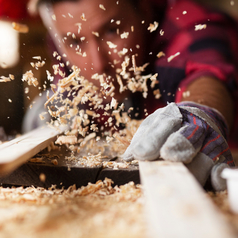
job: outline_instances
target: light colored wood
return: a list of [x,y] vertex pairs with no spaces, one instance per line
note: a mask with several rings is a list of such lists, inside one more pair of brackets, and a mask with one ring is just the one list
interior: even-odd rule
[[205,192],[185,166],[181,163],[168,162],[162,161],[155,161],[153,162],[140,162],[139,165],[141,179],[145,195],[146,205],[146,212],[150,234],[150,237],[177,238],[210,238],[214,237],[219,238],[234,238],[235,236],[233,230],[220,212],[208,197]]
[[6,142],[0,145],[0,175],[4,175],[14,170],[33,156],[48,146],[53,141],[54,141],[57,135],[62,133],[66,128],[66,127],[59,128],[55,128],[47,126],[39,128],[32,131],[14,139],[8,142]]

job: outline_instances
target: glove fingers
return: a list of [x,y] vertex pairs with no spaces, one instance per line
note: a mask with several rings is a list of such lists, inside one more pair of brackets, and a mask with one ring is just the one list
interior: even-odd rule
[[124,153],[122,157],[124,158],[122,159],[128,162],[133,160],[134,158],[134,157],[131,151],[130,150],[129,146],[126,151]]
[[182,116],[176,104],[172,103],[167,106],[167,107],[157,110],[152,114],[145,119],[140,126],[134,136],[131,142],[124,155],[123,154],[123,159],[127,160],[131,160],[133,155],[133,159],[144,160],[153,160],[159,157],[160,153],[160,149],[170,134],[177,130],[181,127],[182,120]]
[[214,162],[206,155],[202,153],[198,153],[194,158],[191,163],[185,165],[194,176],[201,185],[202,186],[204,186],[209,176],[213,166],[214,166]]
[[161,157],[166,160],[173,161],[177,162],[190,163],[196,154],[200,151],[205,135],[203,127],[200,127],[196,125],[192,124],[187,124],[181,128],[176,132],[170,135],[167,140],[164,144],[161,149]]

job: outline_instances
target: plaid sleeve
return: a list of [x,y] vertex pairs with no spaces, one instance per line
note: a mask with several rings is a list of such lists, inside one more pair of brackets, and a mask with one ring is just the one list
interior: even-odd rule
[[168,7],[157,40],[162,47],[158,50],[165,52],[165,56],[156,60],[155,69],[159,73],[160,89],[164,102],[170,102],[174,101],[179,102],[181,93],[188,84],[201,76],[212,76],[224,82],[229,87],[234,82],[237,75],[236,66],[238,62],[237,51],[238,53],[238,35],[235,22],[231,19],[219,13],[212,12],[190,1],[182,0],[177,2],[172,6]]
[[226,140],[227,136],[227,127],[223,117],[215,110],[209,107],[194,103],[188,102],[182,102],[177,104],[183,116],[183,122],[186,126],[184,130],[181,132],[184,137],[191,142],[195,149],[197,146],[200,147],[200,152],[205,154],[209,157],[216,163],[216,162],[220,156],[223,156],[222,163],[225,163],[231,166],[235,166],[233,158]]

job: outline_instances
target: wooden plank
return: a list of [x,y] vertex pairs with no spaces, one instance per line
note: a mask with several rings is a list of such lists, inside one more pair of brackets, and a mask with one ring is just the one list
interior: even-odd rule
[[4,143],[0,145],[0,175],[8,173],[12,171],[28,160],[30,158],[48,146],[51,142],[55,140],[56,136],[61,133],[66,129],[66,127],[58,128],[57,129],[52,127],[44,126],[46,127],[39,128],[32,131],[10,141]]
[[139,165],[140,174],[145,194],[146,206],[146,211],[150,234],[151,237],[178,238],[202,238],[214,237],[219,238],[232,238],[236,237],[231,227],[219,211],[208,197],[205,192],[185,166],[180,163],[176,163],[161,161],[156,161],[152,162],[140,162]]

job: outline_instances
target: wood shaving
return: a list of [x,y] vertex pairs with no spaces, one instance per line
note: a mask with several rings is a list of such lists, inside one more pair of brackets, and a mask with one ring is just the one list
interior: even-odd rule
[[46,163],[44,162],[42,157],[34,157],[36,158],[32,158],[28,161],[30,162],[39,163]]
[[161,58],[161,57],[165,56],[165,53],[161,51],[157,54],[157,58]]
[[58,163],[57,159],[53,159],[52,161],[51,159],[51,163],[55,165],[58,165]]
[[155,31],[158,27],[159,26],[158,22],[154,21],[153,25],[151,22],[148,28],[147,29],[151,32]]
[[99,6],[102,10],[106,10],[103,4],[100,4]]
[[187,91],[183,92],[183,97],[186,98],[190,96],[190,91]]
[[93,32],[91,33],[97,37],[99,37],[99,33],[97,32]]
[[127,53],[128,51],[128,49],[127,48],[123,48],[122,50],[118,52],[118,55],[121,57]]
[[25,188],[21,187],[15,188],[0,188],[0,196],[1,204],[0,208],[1,216],[0,220],[1,234],[4,237],[15,237],[17,233],[22,237],[33,237],[37,238],[44,237],[63,237],[82,238],[86,237],[91,238],[97,238],[101,237],[108,238],[114,237],[133,238],[142,238],[146,237],[146,224],[143,212],[143,208],[144,202],[142,190],[140,185],[136,185],[132,182],[121,186],[112,187],[113,183],[109,178],[102,181],[98,181],[95,183],[90,183],[86,186],[77,189],[74,185],[66,189],[56,189],[54,185],[48,189],[29,187]]
[[199,25],[195,25],[195,31],[199,30],[206,29],[207,25],[205,24],[197,24]]
[[54,13],[52,16],[52,18],[55,22],[56,21],[56,17]]
[[38,60],[41,60],[41,56],[35,56],[31,58]]
[[158,99],[162,96],[159,89],[157,89],[153,91],[153,95],[154,94],[156,99]]
[[128,38],[129,34],[129,32],[125,32],[120,35],[121,39],[125,39]]
[[116,48],[118,46],[114,44],[110,41],[107,41],[107,43],[110,49],[111,48]]
[[14,76],[13,75],[9,75],[9,77],[1,76],[0,78],[0,82],[9,82],[13,80],[14,80]]
[[79,34],[82,28],[82,23],[78,23],[74,24],[78,27],[78,34]]
[[86,21],[85,15],[86,14],[82,13],[81,18],[83,21]]
[[27,25],[14,22],[12,24],[13,29],[21,33],[28,33],[29,31],[29,27]]
[[176,54],[169,56],[171,57],[168,57],[167,61],[170,62],[175,58],[180,55],[180,52],[179,52],[175,53]]
[[22,79],[23,83],[24,81],[28,83],[29,86],[32,85],[36,87],[39,84],[37,78],[35,78],[33,73],[30,69],[30,71],[27,71],[24,75],[23,73]]
[[156,74],[155,74],[150,77],[151,83],[151,88],[154,88],[157,83],[158,85],[159,81],[157,80],[158,74],[157,72]]
[[68,14],[70,18],[72,18],[74,17],[69,13]]

